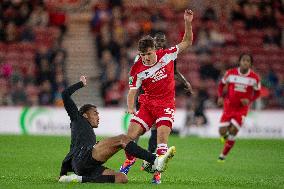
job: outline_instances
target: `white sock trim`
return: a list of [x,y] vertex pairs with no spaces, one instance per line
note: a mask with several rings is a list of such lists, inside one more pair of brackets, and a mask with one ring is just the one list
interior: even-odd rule
[[157,149],[161,148],[165,148],[168,149],[168,148],[167,144],[163,143],[161,143],[157,145]]
[[229,134],[228,139],[228,140],[233,141],[235,141],[236,136]]

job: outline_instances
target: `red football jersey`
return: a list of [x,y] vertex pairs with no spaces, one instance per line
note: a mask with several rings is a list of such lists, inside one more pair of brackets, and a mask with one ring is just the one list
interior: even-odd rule
[[141,86],[144,91],[144,94],[140,95],[139,100],[140,103],[150,103],[154,105],[175,105],[175,91],[174,68],[174,61],[177,57],[178,51],[178,47],[176,46],[168,49],[161,49],[156,51],[157,58],[157,62],[153,65],[150,66],[143,64],[141,57],[137,57],[130,71],[129,86],[131,88],[137,89]]
[[226,110],[226,107],[230,106],[230,108],[241,108],[248,109],[249,106],[245,106],[245,107],[242,105],[240,100],[243,98],[249,99],[252,103],[252,100],[254,95],[254,91],[259,91],[261,87],[260,79],[258,75],[250,69],[247,74],[243,74],[241,73],[239,68],[235,68],[227,71],[225,75],[222,79],[222,83],[226,85],[228,85],[227,93],[224,100],[224,107]]

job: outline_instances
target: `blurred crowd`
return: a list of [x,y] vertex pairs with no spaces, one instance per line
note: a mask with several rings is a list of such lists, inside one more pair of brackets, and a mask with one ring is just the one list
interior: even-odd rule
[[[263,88],[261,93],[262,99],[256,103],[255,108],[284,108],[284,55],[283,51],[284,43],[284,0],[178,0],[145,0],[141,1],[123,0],[101,0],[95,2],[92,9],[93,15],[90,23],[94,38],[100,71],[101,95],[105,106],[125,106],[126,94],[128,90],[128,72],[137,53],[137,43],[142,36],[148,34],[153,35],[160,31],[166,34],[169,47],[181,41],[184,32],[183,11],[189,7],[195,12],[193,25],[194,33],[194,44],[188,51],[179,56],[177,61],[178,68],[191,83],[195,91],[194,95],[189,96],[185,93],[182,85],[177,82],[177,95],[176,99],[177,107],[185,107],[201,116],[204,108],[216,108],[217,84],[224,73],[227,69],[237,65],[239,55],[243,52],[250,52],[254,58],[254,69],[261,75]],[[65,13],[41,0],[0,0],[0,105],[63,105],[60,93],[67,85],[65,69],[66,50],[61,45],[67,29]]]
[[52,7],[48,7],[43,1],[37,0],[0,0],[0,90],[0,105],[32,106],[33,105],[62,105],[61,92],[67,85],[65,75],[65,67],[66,51],[62,46],[62,42],[66,29],[66,18],[65,14],[57,10]]
[[261,75],[263,87],[261,94],[262,100],[257,103],[256,108],[284,108],[284,55],[283,51],[284,41],[284,2],[280,0],[205,0],[201,1],[195,0],[182,0],[178,1],[170,0],[161,1],[157,0],[134,1],[128,0],[103,0],[97,2],[93,8],[93,16],[91,22],[91,28],[94,34],[95,42],[101,70],[101,93],[105,106],[124,106],[126,94],[128,90],[128,72],[137,53],[137,43],[140,37],[148,34],[153,35],[157,32],[164,32],[168,39],[168,46],[174,45],[182,39],[184,30],[183,11],[189,7],[195,11],[193,26],[194,32],[194,43],[192,48],[177,59],[179,69],[192,84],[195,91],[195,95],[187,96],[183,90],[183,86],[177,83],[177,107],[185,107],[199,114],[206,108],[216,108],[217,84],[226,70],[237,65],[239,55],[243,52],[250,52],[254,58],[254,69]]

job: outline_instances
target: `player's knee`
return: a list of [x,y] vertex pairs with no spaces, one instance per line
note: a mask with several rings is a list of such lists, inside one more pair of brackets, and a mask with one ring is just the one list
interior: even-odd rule
[[135,122],[131,122],[129,127],[128,130],[127,135],[130,139],[131,140],[135,140],[145,132],[146,130],[141,127],[141,125]]
[[226,135],[227,131],[227,128],[226,127],[223,127],[219,128],[219,133],[221,136]]
[[118,173],[115,177],[115,182],[118,183],[127,183],[128,181],[127,175],[126,175],[122,173]]
[[161,132],[166,132],[171,131],[172,126],[172,122],[168,120],[164,120],[160,121],[157,123],[156,124],[157,131],[160,133]]
[[236,127],[232,126],[229,130],[229,134],[231,135],[235,135],[233,136],[237,135],[238,131],[238,129]]

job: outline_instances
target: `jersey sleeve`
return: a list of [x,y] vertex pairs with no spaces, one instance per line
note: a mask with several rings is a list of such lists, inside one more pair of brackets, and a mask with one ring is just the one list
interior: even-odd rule
[[137,74],[132,74],[134,75],[130,74],[129,81],[129,88],[132,89],[138,89],[141,85],[141,81],[138,77]]
[[175,59],[176,61],[179,50],[178,46],[176,46],[178,45],[174,46],[170,48],[164,50],[164,51],[167,55],[167,58],[174,61]]
[[[135,64],[134,64],[131,69],[130,71],[129,78],[129,88],[132,89],[138,89],[141,85],[142,81],[141,80],[138,76],[138,73],[137,73]],[[137,60],[136,61],[137,57],[136,56],[135,61],[136,59],[135,63]]]

